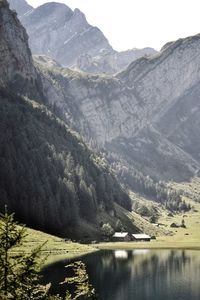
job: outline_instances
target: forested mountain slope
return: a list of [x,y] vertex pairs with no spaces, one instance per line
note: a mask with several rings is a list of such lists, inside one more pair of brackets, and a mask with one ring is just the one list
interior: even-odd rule
[[29,225],[37,228],[64,236],[75,236],[74,232],[80,236],[86,230],[83,224],[92,224],[94,232],[99,233],[101,224],[96,219],[100,212],[111,216],[115,215],[114,201],[127,209],[131,208],[130,199],[113,176],[105,163],[91,152],[81,140],[79,136],[70,130],[67,125],[48,110],[44,104],[47,99],[39,72],[34,67],[27,41],[27,35],[17,18],[15,13],[9,10],[7,0],[0,0],[0,19],[2,23],[0,29],[1,44],[0,49],[0,137],[0,209],[4,209],[6,203],[10,211],[14,211],[19,219]]
[[129,198],[123,191],[112,175],[108,171],[78,138],[67,129],[65,125],[44,107],[35,102],[11,95],[1,91],[0,96],[1,105],[0,114],[0,127],[1,131],[0,138],[0,170],[1,210],[3,210],[4,204],[7,203],[10,210],[15,211],[18,218],[27,224],[47,231],[59,234],[66,235],[83,219],[87,221],[96,223],[96,216],[101,210],[109,212],[114,210],[113,203],[116,202],[129,209],[130,205]]

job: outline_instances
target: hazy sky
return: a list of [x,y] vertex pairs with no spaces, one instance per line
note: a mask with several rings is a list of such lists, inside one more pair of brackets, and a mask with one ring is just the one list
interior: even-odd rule
[[[66,4],[73,9],[77,7],[85,14],[89,23],[100,28],[108,39],[111,45],[117,50],[124,50],[136,47],[140,48],[148,46],[153,47],[158,50],[167,42],[183,37],[200,33],[200,0],[59,0],[54,2],[61,2]],[[35,7],[36,7],[46,2],[53,2],[47,0],[27,0],[28,3]]]

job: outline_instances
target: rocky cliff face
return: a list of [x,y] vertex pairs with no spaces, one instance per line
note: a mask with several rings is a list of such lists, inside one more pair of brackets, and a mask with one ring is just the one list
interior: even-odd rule
[[47,68],[38,61],[41,69],[45,70],[44,81],[45,90],[51,102],[57,104],[65,115],[66,120],[80,132],[86,136],[95,140],[117,156],[124,159],[127,163],[157,178],[168,179],[185,179],[193,175],[200,168],[199,151],[199,144],[193,145],[195,139],[189,136],[193,130],[195,137],[199,132],[198,119],[200,108],[198,97],[198,86],[200,78],[200,61],[199,57],[200,35],[172,42],[159,53],[153,56],[139,59],[133,63],[123,72],[114,77],[110,76],[92,76],[58,68]]
[[7,1],[1,0],[0,3],[0,60],[1,66],[0,71],[1,85],[9,85],[10,87],[15,86],[17,91],[24,87],[33,84],[37,77],[36,71],[34,67],[30,50],[28,46],[28,36],[25,30],[21,25],[17,17],[16,13],[9,10]]
[[30,38],[30,46],[34,54],[44,54],[50,56],[63,65],[73,67],[76,63],[77,58],[82,54],[87,53],[93,56],[98,55],[103,49],[110,50],[112,49],[105,37],[99,29],[88,24],[84,15],[80,10],[76,9],[73,12],[70,8],[63,4],[51,2],[53,3],[47,3],[37,8],[28,14],[22,17],[21,20],[27,31]]
[[198,50],[200,42],[200,35],[183,39],[181,39],[171,44],[158,54],[149,58],[143,58],[131,64],[127,70],[118,76],[137,96],[138,99],[142,99],[145,109],[149,114],[148,118],[155,119],[160,118],[169,108],[169,106],[174,104],[174,100],[183,95],[183,93],[197,83],[200,79],[200,54]]
[[10,3],[10,7],[12,10],[16,10],[17,11],[18,17],[22,18],[23,16],[32,10],[33,10],[33,7],[28,4],[25,0],[9,0],[8,2]]
[[[161,52],[149,57],[140,58],[134,62],[124,71],[115,76],[97,75],[89,75],[62,68],[54,62],[42,56],[36,57],[36,64],[40,72],[42,72],[43,90],[50,104],[58,107],[61,111],[69,125],[77,130],[89,140],[93,140],[127,162],[145,173],[158,178],[168,179],[188,178],[200,169],[198,142],[194,145],[194,140],[191,136],[192,127],[197,137],[198,133],[198,115],[199,111],[198,90],[198,85],[200,78],[200,66],[199,53],[200,37],[198,35],[167,44]],[[73,23],[77,30],[82,19],[81,28],[92,29],[86,22],[84,16],[78,11],[73,12],[65,6],[51,3],[40,7],[32,13],[32,25],[39,34],[42,24],[42,17],[47,18],[52,25],[49,35],[57,34],[56,28],[61,28],[68,21]],[[169,116],[175,111],[182,116],[182,107],[187,107],[185,115],[179,118]],[[191,121],[189,110],[195,119]]]
[[84,15],[80,10],[76,9],[73,12],[70,8],[63,4],[53,2],[51,3],[47,3],[33,10],[24,0],[10,0],[11,7],[17,11],[21,21],[25,27],[30,38],[29,44],[33,54],[45,55],[49,56],[59,62],[61,65],[91,73],[99,73],[114,74],[124,69],[133,61],[140,57],[157,53],[154,49],[150,48],[129,50],[129,51],[120,52],[114,51],[103,34],[99,29],[88,24]]

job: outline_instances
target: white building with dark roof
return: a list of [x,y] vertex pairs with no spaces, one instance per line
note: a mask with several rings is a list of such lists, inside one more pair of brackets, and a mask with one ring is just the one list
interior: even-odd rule
[[149,235],[145,234],[132,234],[132,239],[135,241],[150,241],[151,239],[151,237]]
[[127,232],[115,232],[115,233],[112,238],[114,241],[130,241],[131,239],[131,237],[129,233]]

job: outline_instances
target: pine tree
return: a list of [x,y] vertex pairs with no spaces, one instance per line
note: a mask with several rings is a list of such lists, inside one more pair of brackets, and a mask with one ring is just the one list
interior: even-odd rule
[[91,284],[90,285],[89,280],[84,263],[83,263],[80,261],[73,263],[65,267],[70,268],[73,270],[74,276],[69,277],[65,279],[64,283],[70,284],[75,286],[74,295],[74,297],[68,292],[67,291],[66,300],[75,300],[80,298],[81,297],[83,299],[97,299],[95,295],[95,291]]
[[[33,250],[31,254],[20,253],[17,247],[21,246],[26,235],[25,227],[19,226],[14,220],[14,214],[8,214],[6,205],[5,208],[5,214],[0,214],[1,219],[0,220],[0,300],[31,300],[29,299],[37,300],[62,300],[63,298],[56,296],[52,296],[49,294],[50,284],[44,286],[39,284],[40,275],[39,274],[43,260],[41,258],[41,249],[43,245]],[[73,268],[74,276],[66,278],[63,283],[73,284],[75,290],[74,295],[71,295],[69,291],[66,292],[65,300],[75,300],[80,298],[83,299],[96,299],[94,289],[89,283],[89,281],[85,266],[82,262],[76,262],[66,267]]]
[[47,293],[47,288],[38,284],[40,276],[38,272],[39,268],[39,262],[40,248],[34,250],[31,254],[27,255],[24,254],[20,255],[15,253],[16,247],[20,246],[26,234],[24,227],[19,227],[17,223],[14,220],[14,214],[9,215],[7,211],[7,207],[5,207],[5,213],[3,216],[1,213],[0,230],[0,298],[3,299],[27,300],[30,299],[43,299]]
[[5,207],[5,216],[1,215],[2,219],[1,223],[0,224],[0,293],[1,297],[10,295],[13,291],[13,283],[15,282],[13,274],[13,269],[15,266],[15,261],[10,261],[10,251],[15,245],[19,245],[22,237],[23,237],[24,233],[24,229],[22,228],[21,230],[17,230],[16,226],[13,221],[13,213],[12,215],[8,215],[7,211],[7,207]]

